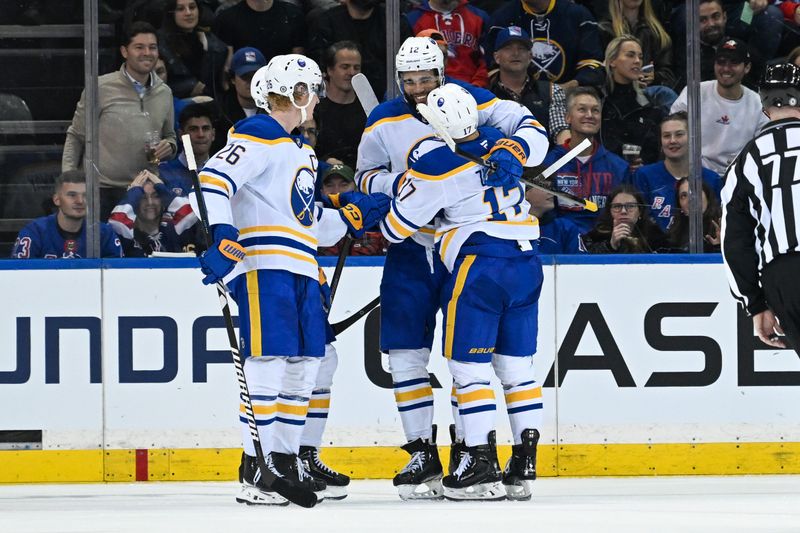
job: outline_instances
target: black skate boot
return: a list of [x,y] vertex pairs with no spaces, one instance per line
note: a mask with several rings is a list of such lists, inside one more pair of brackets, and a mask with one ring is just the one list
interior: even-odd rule
[[521,501],[530,500],[533,482],[536,478],[536,462],[537,444],[541,435],[537,429],[524,429],[521,436],[521,444],[512,446],[512,455],[506,465],[503,474],[503,484],[506,490],[508,499]]
[[[251,505],[278,505],[285,506],[291,503],[274,491],[266,487],[262,480],[260,470],[257,465],[257,458],[246,455],[243,451],[239,471],[239,481],[242,485],[239,492],[236,497],[236,502]],[[268,468],[272,466],[269,456],[266,459]]]
[[276,471],[293,484],[306,490],[312,491],[317,495],[318,501],[322,501],[327,487],[324,481],[316,479],[305,469],[302,461],[297,455],[274,452],[270,453]]
[[455,424],[451,424],[449,427],[449,431],[451,439],[451,443],[448,470],[448,474],[452,475],[460,463],[463,455],[468,450],[463,440],[459,442],[456,438]]
[[423,499],[442,499],[442,489],[441,482],[443,471],[436,444],[436,435],[437,429],[435,424],[432,429],[432,436],[430,441],[419,438],[404,445],[402,449],[411,454],[411,459],[407,464],[393,479],[394,486],[398,487],[399,494],[402,500]]
[[306,471],[313,477],[326,483],[327,487],[325,494],[325,499],[340,500],[347,497],[347,487],[350,482],[350,478],[346,475],[333,470],[322,461],[318,449],[314,447],[306,446],[301,446],[299,456]]
[[489,444],[468,447],[462,456],[461,461],[454,473],[445,477],[442,481],[445,498],[451,500],[483,500],[487,501],[504,500],[507,495],[501,481],[502,477],[498,462],[496,450],[495,431],[491,431],[488,436]]

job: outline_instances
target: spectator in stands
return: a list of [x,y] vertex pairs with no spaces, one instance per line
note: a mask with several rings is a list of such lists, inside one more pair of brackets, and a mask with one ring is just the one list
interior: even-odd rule
[[602,43],[604,47],[614,38],[624,34],[632,35],[638,38],[643,47],[643,61],[645,66],[651,65],[653,69],[643,73],[640,81],[645,86],[663,86],[673,89],[676,84],[676,77],[672,70],[672,39],[656,16],[652,4],[652,0],[609,0],[608,4],[609,12],[606,18],[600,21],[600,27]]
[[566,122],[566,113],[565,92],[560,86],[546,79],[535,79],[532,61],[532,43],[529,35],[524,29],[513,26],[499,32],[495,41],[493,57],[498,68],[491,73],[489,80],[489,90],[499,98],[516,101],[528,108],[549,133],[551,142],[561,145],[569,136],[569,128]]
[[664,249],[667,244],[666,237],[655,222],[648,215],[642,194],[630,184],[623,184],[614,189],[609,196],[609,201],[598,217],[595,227],[588,233],[583,236],[584,243],[589,253],[649,253]]
[[531,187],[526,190],[526,199],[530,204],[529,213],[538,218],[540,234],[538,248],[538,252],[545,255],[586,253],[580,233],[580,227],[568,218],[556,216],[554,196],[540,189]]
[[154,252],[185,252],[194,248],[192,238],[194,234],[191,228],[198,220],[189,203],[188,198],[175,195],[156,175],[144,170],[135,177],[126,194],[112,212],[109,222],[121,240],[125,257],[148,257]]
[[[690,156],[688,148],[688,117],[686,112],[680,111],[667,117],[662,121],[660,131],[661,147],[665,160],[639,168],[632,181],[650,206],[650,215],[665,232],[672,225],[678,210],[677,184],[690,173]],[[708,185],[714,199],[718,199],[722,184],[720,176],[710,169],[702,167],[702,179]]]
[[195,0],[168,0],[161,28],[158,33],[160,58],[164,60],[168,74],[168,83],[175,97],[182,98],[204,95],[219,99],[223,92],[225,66],[230,60],[228,47],[215,34],[198,27],[200,10]]
[[[491,15],[489,36],[486,41],[486,45],[493,45],[497,32],[510,26],[518,26],[527,30],[532,37],[534,74],[535,79],[544,79],[561,84],[564,89],[579,85],[601,86],[603,82],[602,57],[602,50],[596,21],[586,7],[568,0],[511,0]],[[490,49],[486,52],[491,54],[494,49]]]
[[[341,193],[355,190],[354,172],[350,166],[335,164],[326,171],[322,178],[321,193],[324,195]],[[354,239],[350,250],[349,255],[385,255],[388,246],[388,242],[377,229],[373,227],[374,231],[366,231],[362,238]],[[333,246],[319,249],[318,253],[323,256],[338,255],[347,236]]]
[[[577,87],[567,91],[567,110],[566,121],[569,127],[569,138],[562,144],[550,149],[542,164],[547,167],[585,139],[591,139],[592,146],[566,164],[553,175],[552,180],[554,189],[566,192],[582,198],[587,198],[601,207],[605,205],[608,194],[626,179],[628,171],[628,163],[618,156],[608,151],[597,137],[601,127],[603,110],[601,100],[597,92],[592,87]],[[579,227],[581,234],[589,231],[594,225],[597,214],[576,207],[558,206],[558,216],[570,219]]]
[[[100,218],[104,221],[124,194],[133,177],[144,168],[156,172],[158,163],[172,158],[178,152],[174,129],[173,99],[171,90],[153,73],[158,57],[158,44],[155,30],[149,23],[137,22],[131,25],[120,51],[125,61],[119,71],[100,76],[98,80],[99,128],[99,159],[97,163],[100,187]],[[85,131],[85,91],[76,108],[72,122],[67,131],[62,161],[62,171],[73,170],[82,166],[84,153]]]
[[351,82],[353,76],[361,71],[361,55],[355,42],[349,41],[340,41],[330,46],[325,52],[324,62],[326,90],[325,98],[321,99],[314,112],[318,131],[318,137],[315,151],[320,160],[335,158],[350,166],[355,167],[358,146],[363,132],[367,117],[353,90]]
[[220,101],[218,100],[220,121],[216,126],[221,131],[226,132],[238,121],[258,113],[258,109],[251,95],[251,81],[256,71],[267,64],[265,57],[259,50],[253,47],[240,48],[233,56],[228,76],[230,81],[228,89]]
[[[703,233],[704,237],[704,253],[720,253],[720,223],[721,211],[714,192],[705,180],[702,184]],[[684,177],[678,183],[678,194],[680,210],[667,234],[669,246],[673,253],[688,253],[689,249],[689,187],[688,178]]]
[[427,28],[429,29],[424,29],[415,34],[416,37],[428,37],[434,40],[442,52],[445,65],[445,70],[447,69],[448,53],[449,50],[447,42],[444,37],[442,33],[432,28]]
[[[47,259],[66,258],[86,258],[86,186],[85,176],[82,171],[70,170],[61,174],[56,180],[52,199],[57,208],[56,213],[33,220],[20,231],[11,254],[12,258],[24,259],[41,258]],[[100,223],[101,257],[122,257],[122,250],[119,240],[109,224]]]
[[[730,13],[727,13],[728,0],[699,0],[700,69],[701,81],[713,80],[715,76],[714,67],[714,61],[716,49],[727,40]],[[684,43],[684,46],[674,46],[675,73],[680,78],[675,89],[679,90],[685,86],[687,68],[685,48],[686,37],[685,32],[685,4],[678,4],[676,8],[672,26],[673,43]],[[744,84],[755,90],[765,62],[773,57],[775,51],[762,50],[752,57],[753,67],[750,73],[745,77]],[[744,5],[744,1],[738,1],[739,5]],[[753,0],[760,3],[766,0]]]
[[218,13],[213,26],[214,33],[228,45],[232,52],[245,47],[253,47],[258,49],[268,61],[274,56],[291,53],[303,53],[307,34],[303,12],[296,5],[280,0],[242,0],[241,2]]
[[[179,136],[189,135],[197,166],[201,168],[209,158],[216,135],[216,131],[213,125],[213,112],[208,104],[191,104],[184,108],[179,118]],[[187,163],[185,154],[183,150],[175,159],[159,164],[159,177],[168,189],[178,196],[187,197],[192,187],[192,178]]]
[[629,34],[614,38],[606,49],[605,64],[607,75],[606,96],[604,101],[603,118],[601,133],[603,143],[607,149],[618,155],[623,155],[623,144],[635,145],[640,148],[640,157],[631,161],[631,171],[635,171],[642,164],[657,162],[659,155],[659,124],[667,113],[651,101],[645,93],[640,83],[643,51],[638,40]]
[[787,57],[786,61],[796,66],[800,66],[800,46],[799,46],[791,50]]
[[[309,55],[324,65],[324,51],[335,42],[346,40],[355,42],[362,54],[362,70],[380,101],[387,90],[386,65],[386,37],[385,6],[377,0],[341,0],[342,4],[320,14],[310,28]],[[400,43],[411,34],[406,19],[400,17]]]
[[409,11],[406,15],[412,33],[416,34],[425,29],[434,29],[443,35],[448,46],[445,73],[448,77],[457,79],[479,87],[487,87],[487,67],[480,44],[488,28],[489,17],[486,12],[470,5],[467,0],[423,0],[421,4]]
[[[729,164],[738,154],[741,149],[761,128],[768,120],[762,109],[761,102],[758,94],[742,85],[742,80],[751,68],[748,47],[743,41],[736,39],[728,39],[718,47],[715,56],[715,80],[701,82],[700,89],[702,164],[721,175]],[[687,110],[687,93],[685,88],[671,108],[672,113]]]
[[784,0],[778,6],[783,15],[783,22],[785,27],[783,40],[780,49],[785,50],[790,50],[794,51],[800,44],[800,3],[789,0]]

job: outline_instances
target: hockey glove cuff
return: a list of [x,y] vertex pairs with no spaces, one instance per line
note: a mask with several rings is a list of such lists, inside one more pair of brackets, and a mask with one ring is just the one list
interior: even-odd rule
[[340,215],[347,226],[350,234],[357,238],[362,237],[365,231],[378,223],[387,213],[391,204],[391,199],[387,194],[379,193],[368,195],[355,191],[329,196],[337,196],[336,201],[344,206],[339,211]]
[[527,150],[525,141],[516,137],[504,138],[497,141],[490,151],[488,161],[493,163],[497,166],[497,170],[486,175],[483,180],[484,185],[495,186],[516,186],[521,178],[524,164],[527,159]]
[[201,255],[199,259],[201,266],[201,270],[205,276],[202,280],[204,284],[212,284],[222,279],[233,270],[236,264],[244,259],[246,254],[245,248],[238,243],[238,231],[234,226],[226,224],[218,224],[211,227],[214,239],[213,243],[208,250]]

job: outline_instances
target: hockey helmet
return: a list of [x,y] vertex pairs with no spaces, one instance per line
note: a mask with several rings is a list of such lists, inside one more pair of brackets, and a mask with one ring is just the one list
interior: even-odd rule
[[400,84],[400,78],[399,74],[402,72],[414,72],[432,70],[436,70],[438,75],[440,84],[444,84],[444,56],[436,41],[429,37],[409,37],[402,44],[396,55],[395,62],[398,84]]
[[445,127],[446,132],[455,140],[461,139],[470,135],[477,130],[478,122],[478,109],[476,100],[467,90],[456,84],[448,83],[431,91],[427,97],[427,105]]
[[[306,120],[306,109],[311,102],[313,95],[319,95],[323,85],[322,74],[316,62],[308,57],[298,54],[287,54],[273,57],[266,66],[256,72],[251,83],[251,93],[258,106],[267,109],[267,107],[259,105],[259,101],[266,102],[269,92],[287,97],[302,113],[302,122]],[[309,94],[308,102],[303,106],[298,106],[294,99],[305,93]]]
[[266,88],[265,75],[268,66],[263,66],[256,71],[251,80],[250,93],[257,107],[269,111]]
[[800,107],[800,68],[790,63],[781,63],[768,66],[762,79],[760,85],[759,92],[763,108],[776,107]]

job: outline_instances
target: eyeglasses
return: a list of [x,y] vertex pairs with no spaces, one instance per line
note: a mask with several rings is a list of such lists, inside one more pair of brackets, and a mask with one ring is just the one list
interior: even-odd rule
[[438,82],[438,79],[432,76],[426,76],[416,79],[402,79],[401,82],[404,87],[411,88],[417,86],[424,86],[431,85]]
[[635,209],[639,209],[640,205],[636,203],[613,203],[609,205],[611,212],[615,213],[619,213],[623,211],[630,212]]

